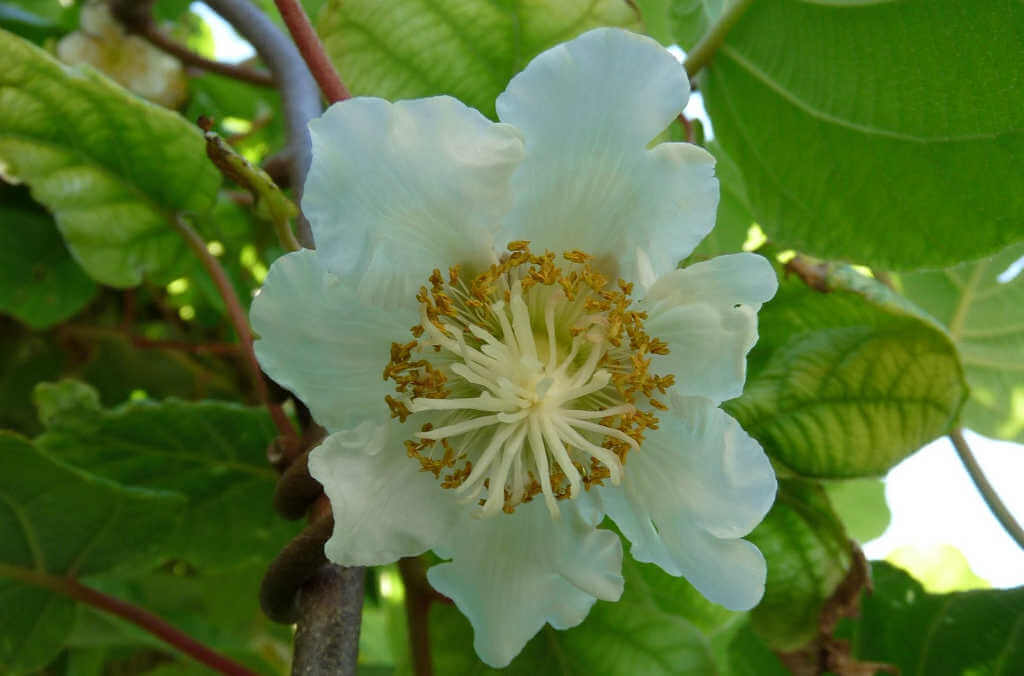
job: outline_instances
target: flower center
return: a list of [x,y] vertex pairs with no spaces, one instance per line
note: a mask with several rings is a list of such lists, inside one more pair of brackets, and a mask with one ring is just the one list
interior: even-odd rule
[[645,428],[657,429],[658,420],[651,411],[665,406],[653,396],[672,385],[674,377],[650,374],[651,354],[668,354],[667,344],[644,333],[645,313],[634,308],[631,298],[632,285],[620,280],[615,288],[589,264],[591,257],[581,251],[565,251],[563,268],[557,265],[555,254],[532,255],[526,242],[513,242],[501,262],[466,281],[457,266],[450,268],[447,281],[437,269],[417,295],[422,321],[411,329],[415,340],[405,344],[393,343],[384,378],[395,381],[397,395],[385,397],[393,417],[403,422],[414,416],[421,430],[405,445],[410,456],[469,502],[479,499],[481,517],[514,510],[516,506],[542,494],[553,518],[559,515],[557,500],[576,497],[580,491],[607,480],[619,484],[628,452],[641,446]]

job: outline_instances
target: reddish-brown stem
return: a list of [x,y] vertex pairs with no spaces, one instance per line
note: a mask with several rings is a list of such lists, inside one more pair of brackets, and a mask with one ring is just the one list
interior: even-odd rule
[[296,439],[296,433],[290,421],[279,404],[271,399],[253,348],[253,338],[245,312],[231,283],[219,261],[208,251],[206,241],[179,216],[172,221],[210,276],[225,304],[229,318],[238,336],[252,385],[260,400],[264,402],[280,434],[291,439]]
[[0,573],[24,583],[45,588],[119,617],[154,635],[197,661],[218,672],[230,676],[258,676],[255,672],[219,653],[189,636],[159,617],[142,608],[81,584],[75,579],[0,564]]
[[399,559],[398,566],[405,587],[407,623],[414,676],[432,676],[433,672],[428,623],[430,606],[436,595],[426,578],[426,568],[419,556]]
[[232,343],[191,343],[186,341],[166,340],[153,340],[136,336],[131,338],[133,346],[144,349],[162,349],[177,350],[196,353],[221,354],[234,354],[240,352],[241,348],[237,345]]
[[304,10],[297,0],[275,0],[276,5],[285,23],[314,78],[328,102],[332,103],[351,98],[351,94],[344,85],[329,59]]
[[163,51],[179,59],[183,64],[203,70],[261,86],[271,87],[275,85],[274,79],[269,72],[234,64],[221,62],[205,58],[161,32],[154,22],[150,21],[137,28],[137,33],[147,41]]

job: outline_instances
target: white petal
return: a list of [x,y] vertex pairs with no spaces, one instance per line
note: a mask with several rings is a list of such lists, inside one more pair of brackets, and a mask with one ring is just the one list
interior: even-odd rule
[[333,534],[323,549],[330,560],[345,566],[385,564],[401,557],[419,555],[445,538],[456,519],[467,508],[455,502],[451,491],[442,489],[433,475],[422,471],[419,463],[405,454],[398,426],[392,423],[377,424],[369,421],[352,430],[332,434],[309,455],[309,473],[322,484],[331,504],[335,522]]
[[764,257],[754,254],[743,253],[722,256],[664,274],[649,290],[644,301],[650,316],[644,327],[649,334],[667,342],[670,353],[657,359],[654,368],[657,373],[672,373],[675,377],[675,391],[682,395],[707,397],[717,402],[740,396],[745,379],[746,356],[757,340],[757,312],[763,303],[773,297],[777,287],[777,279],[770,263]]
[[488,264],[492,262],[492,238],[510,201],[506,182],[522,156],[522,143],[518,131],[504,124],[495,124],[450,96],[390,103],[376,98],[357,98],[335,104],[310,124],[313,157],[302,201],[303,210],[312,225],[319,254],[327,268],[341,275],[356,274],[362,296],[384,303],[415,292],[435,267],[445,271],[450,264]]
[[561,630],[581,623],[596,599],[617,601],[623,590],[621,571],[622,553],[619,538],[612,532],[595,529],[595,515],[600,519],[600,513],[587,507],[582,512],[576,504],[563,502],[560,519],[552,520],[543,500],[535,500],[516,508],[516,512],[485,519],[466,519],[454,529],[451,541],[437,553],[453,557],[451,562],[435,566],[428,571],[428,579],[436,590],[452,599],[474,627],[474,648],[483,661],[494,667],[504,667],[518,654],[529,639],[547,622]]
[[746,609],[756,604],[763,593],[765,562],[755,546],[738,538],[750,532],[769,510],[776,494],[776,480],[771,465],[759,445],[730,417],[706,399],[673,396],[670,410],[661,415],[659,429],[649,432],[643,446],[629,455],[622,486],[599,488],[604,507],[632,544],[631,553],[639,561],[654,562],[672,575],[683,575],[710,599],[732,609]]
[[251,322],[259,337],[254,346],[259,362],[266,373],[277,382],[297,395],[310,409],[315,419],[332,431],[347,429],[368,418],[382,421],[390,417],[384,396],[393,392],[393,386],[383,380],[382,373],[390,358],[390,343],[411,341],[409,329],[419,319],[413,298],[407,311],[385,310],[360,300],[351,285],[324,270],[313,251],[303,250],[278,258],[272,265],[259,295],[254,299],[250,313]]
[[507,218],[500,238],[533,240],[535,249],[581,249],[598,257],[626,279],[636,280],[637,248],[644,250],[659,275],[673,267],[709,232],[714,222],[719,188],[713,172],[714,158],[702,149],[689,144],[666,143],[649,150],[645,147],[681,112],[689,96],[689,84],[680,63],[654,40],[618,29],[596,29],[538,55],[496,101],[499,118],[523,130],[527,155],[511,181],[516,202]]

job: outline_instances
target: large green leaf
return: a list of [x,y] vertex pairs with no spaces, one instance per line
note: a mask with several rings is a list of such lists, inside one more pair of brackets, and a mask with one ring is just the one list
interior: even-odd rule
[[768,574],[764,599],[750,613],[751,624],[756,633],[772,648],[783,652],[800,648],[816,636],[819,629],[819,617],[826,602],[846,576],[851,562],[851,544],[823,489],[816,483],[803,480],[785,480],[780,482],[779,493],[774,506],[765,519],[748,537],[759,547],[766,559]]
[[123,288],[136,285],[145,277],[167,282],[188,250],[181,236],[168,223],[178,212],[202,212],[211,206],[221,179],[217,170],[207,161],[201,134],[179,115],[138,98],[91,69],[66,67],[33,45],[9,33],[0,30],[0,160],[8,171],[29,185],[35,199],[52,211],[73,255],[96,281]]
[[1024,245],[1015,245],[992,257],[941,270],[924,271],[903,275],[899,279],[903,293],[943,324],[958,347],[971,393],[962,415],[962,424],[984,435],[1024,442],[1024,308],[1024,277],[1018,269],[1009,271],[1018,273],[1009,279],[1008,268],[1024,256]]
[[714,228],[701,242],[691,255],[693,261],[729,253],[739,252],[747,240],[748,232],[754,222],[744,181],[738,167],[735,162],[715,140],[707,144],[707,149],[716,159],[715,171],[720,187],[720,196]]
[[566,631],[557,631],[546,625],[527,645],[506,670],[494,670],[481,663],[472,649],[472,630],[467,620],[452,606],[433,604],[430,619],[431,640],[436,673],[473,675],[504,674],[512,676],[608,674],[687,675],[701,676],[715,672],[709,641],[694,625],[677,613],[682,608],[693,608],[688,597],[675,598],[668,592],[652,585],[641,571],[640,566],[627,557],[622,568],[627,583],[622,599],[615,603],[597,602],[582,624]]
[[122,487],[48,459],[21,437],[0,432],[0,454],[3,470],[0,474],[0,601],[4,610],[0,615],[0,670],[10,674],[43,666],[60,648],[74,621],[74,602],[37,585],[39,576],[88,576],[153,561],[159,546],[175,528],[184,498],[172,493]]
[[66,319],[81,310],[96,294],[97,287],[71,257],[50,215],[11,189],[6,189],[0,182],[0,312],[11,314],[35,329],[43,329]]
[[919,316],[907,302],[880,284],[845,267],[831,267],[826,282],[832,291],[823,294],[794,279],[784,280],[777,295],[759,314],[759,341],[750,355],[748,381],[743,395],[724,406],[758,440],[773,459],[800,475],[827,478],[878,476],[929,441],[949,431],[967,392],[954,345],[940,328]]
[[531,58],[543,50],[596,26],[613,25],[640,30],[639,13],[627,0],[499,0],[400,0],[384,3],[374,0],[329,0],[320,14],[319,30],[329,55],[353,94],[378,96],[394,100],[448,94],[494,118],[495,101],[513,75],[520,71]]
[[[124,484],[177,491],[188,497],[181,524],[168,544],[168,552],[201,567],[224,567],[255,559],[269,560],[294,532],[296,527],[278,518],[270,505],[277,475],[266,460],[266,448],[276,434],[265,410],[218,402],[189,403],[173,400],[157,403],[144,401],[130,403],[111,410],[98,409],[85,398],[59,397],[54,392],[82,386],[71,381],[55,385],[43,384],[36,390],[43,420],[48,420],[48,429],[36,441],[41,449],[67,462]],[[46,402],[63,402],[56,410]]]
[[863,596],[860,620],[856,623],[852,637],[854,655],[863,660],[896,664],[903,676],[959,676],[965,674],[982,674],[1000,676],[1024,673],[1024,588],[1005,590],[979,590],[938,595],[927,593],[917,581],[900,569],[877,561],[873,566],[874,593]]
[[[819,256],[851,260],[893,269],[941,266],[984,255],[1024,238],[1024,88],[1024,4],[1017,0],[966,2],[959,0],[907,0],[898,2],[763,0],[752,4],[717,51],[700,85],[719,141],[738,164],[745,178],[755,218],[774,242]],[[701,20],[719,2],[704,2],[692,17]]]

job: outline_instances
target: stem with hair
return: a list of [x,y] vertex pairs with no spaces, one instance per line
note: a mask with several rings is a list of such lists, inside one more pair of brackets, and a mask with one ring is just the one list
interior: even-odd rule
[[687,74],[691,79],[705,66],[709,63],[715,53],[722,44],[731,29],[747,10],[754,0],[737,0],[727,8],[701,39],[687,52],[684,65]]
[[271,399],[253,348],[253,338],[245,312],[226,273],[220,263],[208,250],[204,240],[180,215],[173,220],[174,226],[182,235],[210,276],[225,304],[228,317],[238,336],[252,386],[258,397],[266,406],[276,427],[281,435],[293,439],[297,437],[295,429],[279,404]]
[[[311,146],[307,125],[310,120],[320,115],[322,108],[317,85],[295,44],[263,11],[248,0],[204,0],[206,4],[236,29],[254,48],[262,61],[267,64],[281,93],[285,116],[288,141],[290,184],[295,192],[296,202],[300,202],[302,188],[310,164]],[[299,217],[297,224],[297,236],[300,244],[312,249],[314,244],[311,230],[305,218]]]
[[297,46],[326,99],[330,104],[350,98],[351,94],[344,85],[329,59],[304,10],[297,0],[275,0],[276,5]]

